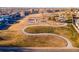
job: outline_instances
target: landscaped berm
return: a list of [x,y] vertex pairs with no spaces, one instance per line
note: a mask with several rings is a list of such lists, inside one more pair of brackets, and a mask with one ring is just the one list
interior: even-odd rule
[[30,33],[54,33],[54,30],[52,26],[30,26],[26,28],[25,31],[25,32]]
[[27,44],[28,42],[27,46],[34,47],[66,47],[67,46],[67,42],[63,39],[55,36],[53,35],[42,35],[38,36],[30,36],[26,39],[29,39],[25,41],[28,41]]
[[67,46],[67,42],[62,38],[52,35],[41,35],[37,36],[27,35],[23,35],[22,33],[22,35],[16,32],[12,31],[6,31],[2,32],[2,30],[0,33],[2,34],[0,35],[2,39],[1,38],[0,45],[0,46],[4,46],[17,47],[66,47]]

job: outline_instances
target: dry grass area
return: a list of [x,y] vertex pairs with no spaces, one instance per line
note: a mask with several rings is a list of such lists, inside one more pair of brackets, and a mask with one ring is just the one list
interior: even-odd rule
[[54,33],[65,37],[69,39],[73,45],[75,47],[79,47],[79,35],[73,27],[72,24],[68,24],[67,26],[61,27],[52,27],[48,26],[50,27],[46,26],[48,27],[44,26],[39,26],[29,27],[26,29],[25,30],[26,32],[31,33]]
[[[53,36],[29,36],[25,35],[22,33],[16,32],[18,31],[5,30],[1,30],[0,33],[0,46],[13,46],[17,47],[15,46],[24,47],[59,47],[66,46],[67,43],[63,40],[60,38]],[[74,47],[79,47],[79,35],[71,25],[69,25],[65,27],[53,27],[53,32],[52,33],[58,34],[67,38],[72,42]],[[49,32],[50,34],[50,31],[47,32],[48,33]],[[47,31],[49,29],[45,30]],[[44,29],[43,31],[45,31]]]
[[21,39],[21,35],[15,31],[2,30],[0,32],[0,46],[6,46],[15,45],[17,40],[20,39]]
[[[59,47],[66,46],[66,42],[63,40],[57,37],[49,36],[29,36],[23,35],[22,31],[21,31],[24,27],[28,25],[26,19],[27,18],[25,18],[20,21],[22,22],[13,25],[7,30],[1,30],[0,33],[0,46],[13,46],[17,47],[15,46],[29,47],[44,47],[42,46],[47,47]],[[39,33],[42,32],[40,33],[54,33],[65,37],[69,39],[72,43],[74,47],[78,47],[79,49],[79,35],[73,27],[72,25],[67,25],[69,26],[59,27],[55,27],[49,28],[51,27],[46,27],[45,28],[45,29],[42,30],[44,27],[38,28],[40,27],[37,27],[37,30],[34,30],[34,34],[36,31]],[[31,31],[33,31],[33,28],[30,28],[32,29],[28,29]],[[40,28],[41,30],[41,31],[40,30],[39,32]]]
[[72,43],[74,47],[78,47],[79,45],[79,35],[70,23],[69,25],[64,27],[54,28],[54,32],[56,32],[56,33],[69,39]]
[[0,46],[9,46],[18,47],[16,46],[21,47],[65,47],[67,44],[68,43],[64,40],[58,37],[52,36],[30,36],[22,35],[16,32],[12,31],[2,31],[4,32],[0,31],[0,37],[4,39],[5,40],[0,40]]
[[23,46],[24,43],[25,46],[32,47],[65,47],[67,44],[67,42],[61,38],[54,36],[46,36],[43,35],[39,36],[28,36],[27,39],[24,40],[24,42],[20,41],[19,43],[21,43],[18,45]]
[[25,29],[26,32],[31,33],[53,33],[54,31],[53,27],[49,26],[31,26],[33,27],[29,27]]
[[21,32],[21,31],[24,27],[28,25],[27,21],[27,17],[24,18],[19,21],[19,23],[14,24],[9,27],[8,30],[12,31],[16,31]]

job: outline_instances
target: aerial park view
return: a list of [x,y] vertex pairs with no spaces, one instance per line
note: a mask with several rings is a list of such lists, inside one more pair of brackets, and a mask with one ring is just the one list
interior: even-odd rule
[[7,8],[3,7],[3,9],[1,6],[0,11],[0,51],[72,51],[76,50],[74,51],[79,51],[78,48],[79,50],[79,8],[13,8],[9,7],[11,8],[5,7]]

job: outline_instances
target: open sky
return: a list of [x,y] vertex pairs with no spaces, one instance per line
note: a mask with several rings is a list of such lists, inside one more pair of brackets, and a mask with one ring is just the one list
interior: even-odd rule
[[1,0],[0,3],[0,7],[6,7],[4,6],[9,7],[13,7],[11,6],[16,7],[79,7],[79,3],[78,0]]

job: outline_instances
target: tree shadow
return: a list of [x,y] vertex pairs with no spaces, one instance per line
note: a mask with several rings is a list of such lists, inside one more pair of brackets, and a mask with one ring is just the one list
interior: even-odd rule
[[0,47],[0,52],[33,52],[33,50],[29,48],[17,47]]
[[1,26],[0,30],[7,30],[10,26],[11,25],[6,25],[2,27]]

